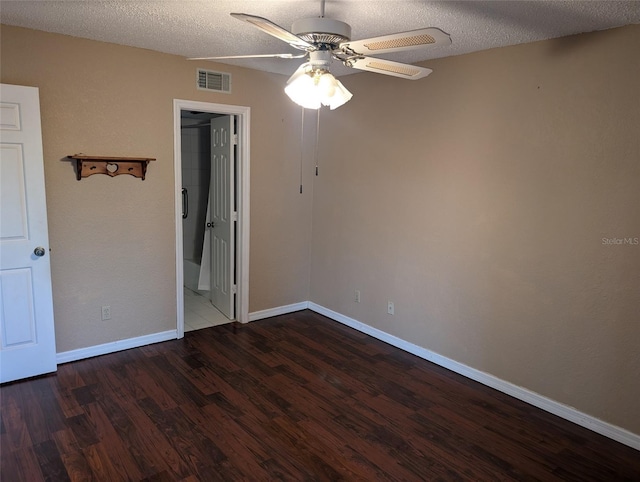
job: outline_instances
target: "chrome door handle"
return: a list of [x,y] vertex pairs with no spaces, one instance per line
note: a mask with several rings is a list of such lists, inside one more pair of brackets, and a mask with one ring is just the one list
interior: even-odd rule
[[40,257],[44,256],[46,252],[45,248],[41,247],[36,247],[34,250],[34,252],[35,256]]

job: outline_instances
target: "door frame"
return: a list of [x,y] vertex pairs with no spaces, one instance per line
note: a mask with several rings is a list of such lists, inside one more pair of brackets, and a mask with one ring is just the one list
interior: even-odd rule
[[237,170],[236,174],[237,182],[236,189],[238,202],[237,211],[236,258],[235,262],[237,291],[236,296],[236,321],[246,324],[249,320],[249,243],[250,211],[249,207],[250,159],[250,107],[211,103],[178,99],[174,99],[173,104],[174,126],[174,176],[175,180],[174,191],[175,213],[176,257],[177,338],[182,338],[184,334],[184,293],[182,211],[182,200],[181,191],[182,187],[181,130],[181,110],[188,110],[236,116],[237,120]]

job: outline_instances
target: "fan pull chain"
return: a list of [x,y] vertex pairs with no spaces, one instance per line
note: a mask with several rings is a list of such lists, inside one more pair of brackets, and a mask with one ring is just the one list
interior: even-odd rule
[[301,109],[301,130],[300,153],[300,195],[303,191],[303,171],[304,137],[304,118],[305,110],[303,106]]
[[323,18],[325,17],[325,0],[321,0],[321,13],[320,17]]
[[316,131],[315,148],[315,175],[318,176],[318,162],[319,154],[318,156],[319,146],[320,122],[320,109],[317,109]]

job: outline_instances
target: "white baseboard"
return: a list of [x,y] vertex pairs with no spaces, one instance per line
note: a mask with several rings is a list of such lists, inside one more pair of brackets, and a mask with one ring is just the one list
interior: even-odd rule
[[[69,351],[57,353],[56,358],[57,364],[61,364],[92,357],[106,354],[168,340],[177,339],[177,330],[171,330],[163,332],[137,337]],[[249,313],[249,321],[253,321],[303,310],[308,308],[308,301],[297,303]]]
[[168,340],[177,339],[177,330],[168,330],[168,331],[131,338],[84,348],[57,353],[56,358],[57,365],[69,362],[106,354],[147,345]]
[[287,305],[282,306],[249,313],[249,322],[285,314],[303,310],[308,308],[309,303],[306,301],[293,304]]
[[308,308],[333,320],[339,322],[403,350],[504,393],[614,440],[640,451],[640,436],[617,426],[608,423],[527,389],[513,384],[481,371],[468,366],[406,341],[312,302],[308,302]]

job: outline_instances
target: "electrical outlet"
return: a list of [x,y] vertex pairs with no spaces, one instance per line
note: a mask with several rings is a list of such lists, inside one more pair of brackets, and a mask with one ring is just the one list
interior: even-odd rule
[[103,321],[106,320],[110,320],[111,318],[111,310],[110,306],[102,306],[101,311],[102,316],[101,317]]
[[354,300],[356,303],[360,303],[361,299],[361,295],[360,290],[355,290],[355,295]]
[[392,301],[388,301],[388,305],[387,310],[388,314],[393,315],[394,315],[394,304]]

